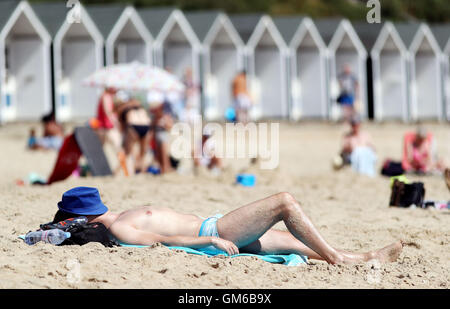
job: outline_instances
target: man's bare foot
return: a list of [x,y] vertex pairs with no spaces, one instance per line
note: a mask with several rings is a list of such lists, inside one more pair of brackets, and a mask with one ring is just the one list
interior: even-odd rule
[[403,244],[402,240],[392,244],[384,248],[374,252],[373,254],[373,258],[381,263],[389,263],[394,262],[398,259],[403,248]]
[[448,188],[450,191],[450,169],[448,168],[447,168],[444,173],[445,181]]

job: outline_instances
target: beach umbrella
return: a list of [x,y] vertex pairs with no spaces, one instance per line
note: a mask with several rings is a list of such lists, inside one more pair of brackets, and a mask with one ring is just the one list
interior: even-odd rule
[[84,80],[83,85],[90,87],[115,88],[119,90],[134,91],[156,91],[164,93],[173,92],[183,93],[185,89],[184,84],[175,76],[162,69],[138,63],[137,62],[126,64],[120,64],[108,66],[98,70]]

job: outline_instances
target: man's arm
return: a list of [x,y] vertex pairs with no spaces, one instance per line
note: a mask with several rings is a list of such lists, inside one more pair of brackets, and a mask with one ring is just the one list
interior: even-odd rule
[[150,246],[156,243],[161,243],[167,246],[186,247],[194,249],[198,249],[210,246],[213,246],[228,253],[230,255],[238,254],[239,252],[238,248],[232,242],[216,237],[199,237],[177,236],[165,236],[149,232],[139,230],[127,224],[115,223],[110,228],[111,232],[118,240],[127,244],[134,245]]

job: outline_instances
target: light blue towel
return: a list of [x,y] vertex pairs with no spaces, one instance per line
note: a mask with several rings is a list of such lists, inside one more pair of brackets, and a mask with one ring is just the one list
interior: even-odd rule
[[[231,256],[232,258],[239,257],[246,257],[244,256],[252,257],[256,257],[270,263],[278,264],[282,264],[288,266],[298,266],[303,264],[307,264],[307,257],[295,254],[285,255],[267,255],[245,254],[238,254]],[[185,247],[168,247],[169,249],[174,250],[181,250],[187,253],[192,254],[211,257],[220,255],[225,256],[224,254],[212,255],[201,252],[197,250]],[[122,242],[121,246],[124,247],[141,248],[145,248],[148,246],[140,246],[124,244]]]
[[[296,255],[298,254],[282,255],[266,255],[244,254],[240,254],[234,255],[231,258],[248,256],[252,257],[256,257],[270,263],[278,264],[282,264],[288,266],[298,266],[303,264],[307,264],[308,260],[306,256]],[[192,254],[203,256],[213,257],[215,255],[210,255],[191,248],[183,247],[168,247],[169,249],[174,250],[181,250],[187,253]],[[122,247],[137,248],[148,248],[149,246],[130,245],[122,243],[120,244]],[[23,240],[25,239],[25,235],[20,235],[19,238]],[[224,256],[224,254],[218,254]]]
[[357,147],[352,153],[350,158],[352,167],[353,170],[358,173],[364,175],[371,177],[375,177],[376,173],[375,166],[376,168],[377,157],[375,153],[371,148],[367,147]]

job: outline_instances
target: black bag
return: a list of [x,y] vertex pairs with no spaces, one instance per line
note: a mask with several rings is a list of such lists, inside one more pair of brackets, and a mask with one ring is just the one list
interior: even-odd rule
[[69,227],[66,231],[71,233],[71,237],[65,240],[61,245],[78,245],[82,246],[88,243],[93,242],[97,242],[102,244],[106,247],[112,247],[120,245],[113,235],[110,232],[102,223],[86,223],[88,224],[76,225]]
[[420,182],[417,183],[407,184],[398,180],[395,180],[392,187],[392,191],[390,201],[390,206],[404,207],[406,208],[415,205],[418,207],[423,207],[424,200],[425,196],[425,191],[424,184]]
[[381,174],[388,177],[398,176],[403,175],[405,171],[404,170],[401,162],[395,162],[388,160],[386,160],[381,171]]

